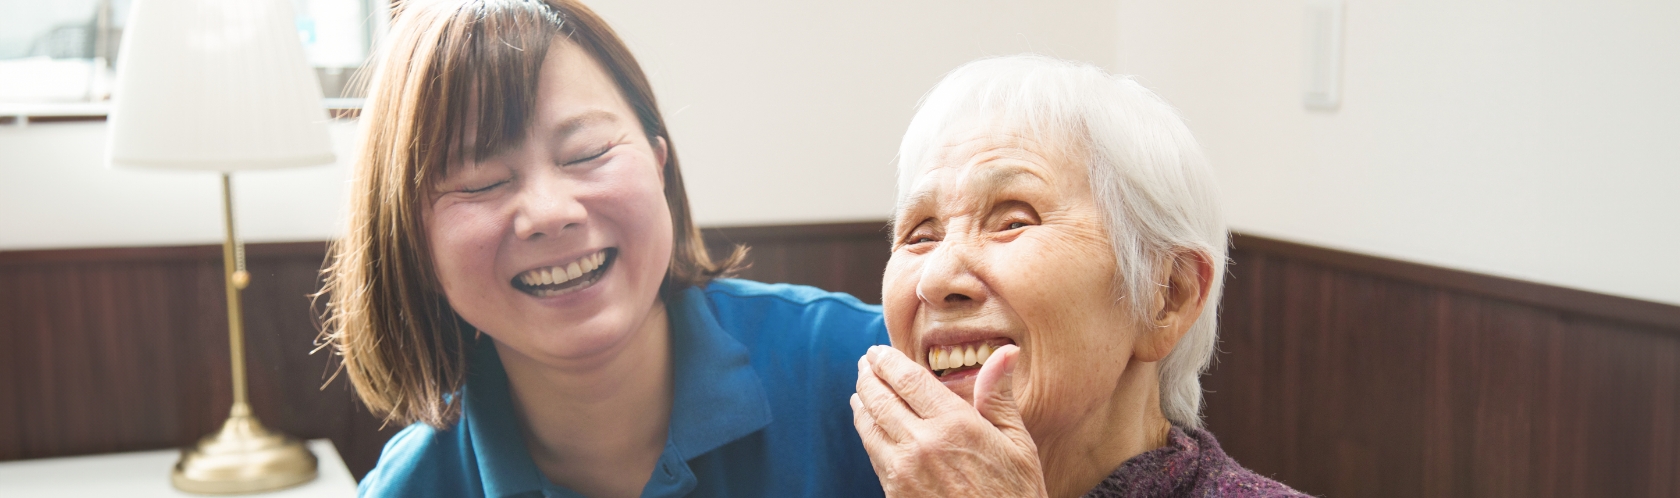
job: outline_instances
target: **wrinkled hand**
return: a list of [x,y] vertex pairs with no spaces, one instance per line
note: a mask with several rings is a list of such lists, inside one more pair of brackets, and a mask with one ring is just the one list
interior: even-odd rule
[[1025,428],[1013,394],[1012,374],[1019,347],[1008,345],[998,349],[981,368],[976,379],[973,407],[948,389],[927,370],[892,347],[873,346],[859,362],[858,392],[851,397],[855,425],[888,497],[933,496],[985,496],[1042,497],[1047,495],[1036,445]]

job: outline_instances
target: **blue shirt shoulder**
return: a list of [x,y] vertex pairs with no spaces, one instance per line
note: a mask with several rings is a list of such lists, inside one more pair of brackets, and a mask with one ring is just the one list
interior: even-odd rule
[[757,462],[754,467],[785,496],[879,496],[883,493],[852,423],[850,396],[855,392],[857,362],[870,346],[889,341],[879,305],[868,305],[847,294],[829,292],[805,286],[722,279],[705,288],[708,300],[721,327],[749,348],[752,367],[761,375],[775,423],[745,441],[741,441],[716,451],[721,465],[733,457]]
[[[881,496],[881,490],[853,426],[848,398],[855,391],[856,362],[869,346],[888,342],[879,306],[867,305],[850,296],[803,286],[720,279],[703,289],[692,288],[667,301],[672,327],[674,396],[668,445],[642,496]],[[358,489],[363,496],[577,496],[543,478],[527,455],[511,410],[505,377],[493,347],[481,343],[470,370],[460,420],[444,430],[417,423],[403,430],[387,443],[377,467],[363,479]]]
[[474,458],[462,458],[462,448],[471,449],[471,443],[462,440],[467,435],[458,423],[445,430],[440,430],[423,423],[414,423],[400,431],[386,442],[376,466],[358,484],[358,494],[364,496],[483,496]]
[[[855,382],[855,363],[870,345],[887,344],[888,339],[880,305],[867,305],[849,294],[824,291],[813,287],[788,284],[768,284],[738,279],[719,279],[704,290],[716,319],[723,329],[751,349],[754,357],[773,356],[786,360],[805,359],[842,360],[847,368],[838,369],[826,361],[800,365],[785,361],[757,366],[762,374],[783,375],[793,369],[820,375],[843,372],[849,378],[846,393],[849,397]],[[765,371],[766,367],[788,367]],[[793,355],[804,355],[804,358],[789,358]]]

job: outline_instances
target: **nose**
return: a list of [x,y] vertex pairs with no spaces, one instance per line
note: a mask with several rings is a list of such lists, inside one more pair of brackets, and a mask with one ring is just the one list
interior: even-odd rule
[[530,176],[519,188],[514,223],[515,235],[521,240],[539,240],[557,236],[567,229],[581,226],[587,218],[587,210],[577,197],[576,190],[564,179],[556,175],[539,173]]
[[921,271],[916,290],[919,299],[928,306],[937,309],[958,309],[968,307],[976,307],[984,303],[987,293],[986,285],[973,271],[974,255],[971,248],[959,240],[948,238],[929,254]]

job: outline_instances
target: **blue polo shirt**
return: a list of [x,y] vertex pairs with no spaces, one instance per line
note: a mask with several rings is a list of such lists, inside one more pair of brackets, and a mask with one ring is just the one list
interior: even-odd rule
[[[702,288],[689,288],[666,302],[670,323],[674,394],[667,442],[641,497],[711,496],[826,496],[865,497],[883,494],[853,425],[849,397],[855,390],[857,360],[870,345],[889,343],[879,306],[864,305],[852,296],[801,286],[723,279]],[[529,456],[513,411],[505,372],[489,340],[477,346],[462,396],[462,413],[456,424],[440,430],[419,422],[402,430],[386,444],[377,466],[360,482],[361,496],[536,497],[573,497],[582,495],[548,481]]]

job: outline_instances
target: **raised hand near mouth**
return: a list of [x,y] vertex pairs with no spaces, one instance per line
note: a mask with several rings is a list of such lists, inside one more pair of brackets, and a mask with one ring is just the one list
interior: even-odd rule
[[893,347],[874,346],[859,361],[857,392],[851,399],[855,425],[888,497],[947,496],[988,496],[1037,497],[1048,496],[1036,445],[1025,427],[1013,393],[1013,368],[1019,347],[1010,344],[997,349],[975,378],[973,407],[943,385],[927,370]]

